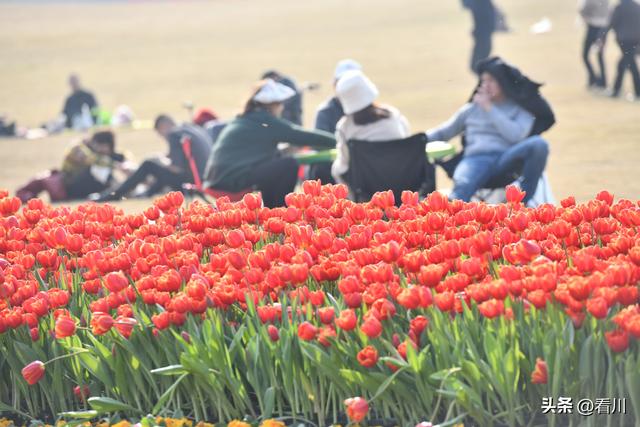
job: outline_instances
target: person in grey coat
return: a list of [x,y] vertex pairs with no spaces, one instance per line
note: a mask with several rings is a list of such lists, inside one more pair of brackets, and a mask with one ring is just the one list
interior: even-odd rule
[[539,102],[538,89],[540,85],[530,80],[514,67],[497,58],[491,58],[479,63],[480,83],[473,96],[472,101],[466,104],[445,123],[427,132],[428,141],[447,141],[464,132],[466,142],[464,153],[453,173],[454,187],[449,197],[453,199],[470,200],[477,190],[482,188],[494,178],[512,174],[517,171],[522,177],[521,187],[526,193],[523,203],[527,202],[533,197],[539,180],[545,168],[549,151],[548,144],[539,134],[550,127],[555,121],[553,114],[546,104]]

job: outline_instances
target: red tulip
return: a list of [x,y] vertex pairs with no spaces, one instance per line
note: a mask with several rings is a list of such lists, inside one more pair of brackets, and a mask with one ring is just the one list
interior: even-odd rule
[[397,298],[398,303],[404,307],[410,310],[415,309],[419,307],[421,302],[420,297],[420,293],[417,287],[411,287],[403,289],[398,295]]
[[595,297],[587,300],[586,306],[588,311],[595,317],[600,319],[606,318],[608,311],[608,306],[606,300],[602,297]]
[[455,296],[453,292],[448,291],[436,294],[434,297],[434,301],[437,307],[442,311],[449,311],[454,307]]
[[126,288],[129,284],[129,281],[125,275],[121,272],[111,272],[106,275],[104,280],[105,286],[110,292],[115,293],[119,292]]
[[162,330],[168,328],[170,325],[170,319],[169,312],[165,311],[153,316],[152,317],[152,321],[157,330]]
[[363,323],[360,328],[362,332],[366,334],[370,338],[376,338],[380,336],[382,332],[382,325],[377,318],[373,316],[369,316]]
[[44,376],[45,372],[45,366],[43,362],[37,360],[30,363],[24,367],[21,371],[23,377],[29,385],[34,385]]
[[249,193],[244,195],[242,200],[246,207],[250,210],[254,210],[258,209],[263,206],[262,205],[262,198],[260,193]]
[[276,342],[279,340],[279,331],[277,327],[273,325],[268,325],[267,330],[269,336],[271,340],[271,341]]
[[527,193],[521,190],[517,187],[513,185],[510,185],[506,187],[506,198],[507,202],[512,203],[520,203],[524,198],[526,194]]
[[605,332],[605,337],[608,344],[612,351],[616,353],[624,352],[628,348],[629,344],[629,336],[627,332],[623,330],[617,329],[617,330]]
[[504,303],[500,300],[492,299],[483,302],[478,305],[478,309],[483,316],[491,319],[498,316],[504,312]]
[[332,307],[323,307],[318,309],[318,317],[321,322],[326,325],[333,323],[334,318],[335,314],[335,309]]
[[357,319],[354,311],[350,309],[342,311],[338,317],[335,322],[337,326],[346,331],[352,330],[356,327],[357,323]]
[[136,319],[134,318],[122,316],[118,316],[115,320],[114,326],[119,333],[124,337],[128,339],[132,333],[133,329],[137,323]]
[[56,319],[55,325],[55,335],[57,339],[65,338],[71,336],[75,333],[76,327],[75,321],[69,317],[65,316],[61,316]]
[[88,386],[86,385],[85,384],[82,388],[79,386],[74,387],[73,392],[77,399],[81,401],[85,401],[86,399],[90,394],[90,390]]
[[365,367],[368,368],[375,366],[378,360],[378,352],[374,347],[369,345],[362,349],[357,355],[357,359],[360,364]]
[[95,312],[91,320],[91,325],[94,335],[102,335],[106,333],[113,327],[114,323],[114,319],[108,314],[101,312]]
[[245,236],[242,230],[236,229],[228,232],[226,236],[225,235],[225,240],[228,246],[232,248],[238,248],[244,244],[245,240]]
[[345,399],[344,404],[346,405],[346,409],[347,415],[352,422],[357,423],[363,420],[366,416],[369,410],[369,406],[366,400],[360,397],[353,398]]
[[418,315],[410,321],[410,330],[413,331],[417,338],[418,337],[419,337],[429,324],[429,319],[424,316],[420,315]]
[[634,338],[639,339],[640,339],[640,314],[635,314],[637,315],[630,316],[626,321],[624,325],[626,329]]
[[533,384],[546,384],[548,380],[548,376],[547,365],[545,361],[541,358],[537,358],[534,371],[533,371],[531,376],[531,380]]
[[309,341],[315,339],[318,333],[318,328],[306,321],[298,326],[298,335],[301,339],[305,341]]

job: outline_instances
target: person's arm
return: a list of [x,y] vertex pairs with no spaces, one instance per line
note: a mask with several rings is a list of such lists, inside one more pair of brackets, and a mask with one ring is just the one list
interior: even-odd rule
[[284,142],[299,146],[310,146],[316,148],[328,149],[336,147],[336,141],[332,134],[318,130],[306,130],[301,127],[280,119],[274,118],[268,124],[275,137],[281,142]]
[[96,99],[92,92],[87,92],[88,97],[87,98],[87,102],[90,109],[92,110],[98,106],[97,100]]
[[467,104],[459,110],[448,120],[436,128],[431,129],[426,132],[429,141],[448,141],[463,132],[465,128],[465,121],[473,106],[472,104]]
[[65,117],[65,126],[69,128],[72,126],[72,119],[70,110],[71,108],[70,104],[71,100],[71,96],[70,96],[65,99],[65,101],[63,107],[62,113]]
[[513,119],[498,109],[493,106],[488,110],[488,116],[502,137],[507,141],[514,144],[523,140],[529,135],[533,126],[535,120],[532,114],[521,108]]

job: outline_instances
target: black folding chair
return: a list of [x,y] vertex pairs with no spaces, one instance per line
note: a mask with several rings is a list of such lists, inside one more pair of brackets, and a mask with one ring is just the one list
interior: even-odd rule
[[425,150],[427,141],[425,134],[421,133],[404,139],[379,142],[356,140],[347,141],[349,153],[349,169],[345,178],[356,201],[360,202],[370,200],[373,194],[379,191],[393,190],[396,204],[400,204],[402,190],[418,191],[422,196],[436,190],[435,170],[432,164],[428,162]]

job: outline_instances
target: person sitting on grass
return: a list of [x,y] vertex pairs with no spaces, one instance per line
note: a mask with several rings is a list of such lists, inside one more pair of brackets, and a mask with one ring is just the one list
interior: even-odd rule
[[261,191],[264,204],[268,207],[283,206],[285,195],[294,190],[298,175],[298,163],[294,158],[282,156],[277,147],[279,143],[288,143],[298,146],[309,146],[324,149],[335,147],[335,140],[331,134],[320,131],[308,131],[286,120],[280,119],[284,106],[284,102],[296,94],[294,90],[271,79],[267,79],[260,82],[247,102],[242,113],[233,120],[229,122],[220,135],[211,153],[205,172],[205,186],[229,192],[238,192],[251,188],[256,188]]
[[24,202],[37,197],[43,191],[48,192],[51,200],[55,202],[82,199],[86,199],[90,194],[106,190],[112,184],[114,168],[125,169],[125,155],[115,152],[115,138],[112,131],[106,130],[95,132],[89,140],[84,140],[70,148],[64,158],[61,170],[49,170],[37,176],[24,186],[17,190],[16,195]]
[[471,101],[463,106],[456,114],[443,124],[427,132],[428,141],[447,141],[456,136],[464,133],[465,144],[464,151],[453,173],[454,188],[449,198],[469,201],[475,193],[496,178],[517,174],[521,177],[521,187],[526,193],[523,203],[527,202],[533,197],[540,178],[545,168],[549,151],[548,142],[539,135],[552,126],[555,119],[549,106],[539,93],[540,84],[533,82],[514,67],[495,57],[479,62],[478,67],[480,79]]
[[154,181],[141,196],[150,197],[159,193],[167,187],[173,190],[180,190],[185,183],[194,183],[194,178],[190,166],[189,160],[186,156],[183,148],[183,144],[187,138],[191,141],[192,156],[195,161],[198,174],[202,174],[211,150],[212,143],[208,134],[201,127],[191,124],[177,125],[173,119],[167,115],[162,114],[155,119],[154,130],[165,139],[169,147],[169,152],[165,157],[145,160],[135,172],[123,183],[113,191],[109,191],[102,194],[96,201],[109,201],[120,200],[149,178]]
[[352,139],[371,141],[386,141],[406,138],[410,133],[409,122],[398,110],[391,106],[379,104],[375,102],[379,94],[378,89],[360,70],[354,70],[346,73],[338,81],[336,87],[336,93],[345,114],[339,121],[336,127],[337,153],[336,158],[332,165],[331,172],[334,179],[340,183],[346,183],[346,176],[349,170],[349,150],[346,142]]

